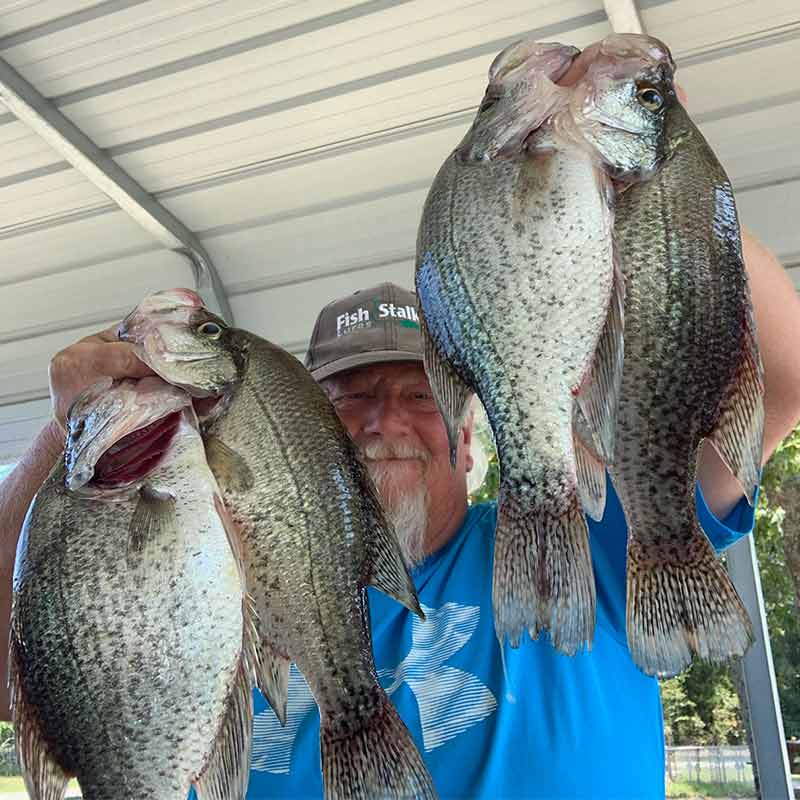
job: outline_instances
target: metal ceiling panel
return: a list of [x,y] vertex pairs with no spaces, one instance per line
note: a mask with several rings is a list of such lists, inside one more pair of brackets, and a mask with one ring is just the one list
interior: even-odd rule
[[[503,45],[529,31],[582,46],[609,31],[600,0],[447,0],[433,5],[425,0],[140,0],[0,2],[0,56],[8,61],[198,235],[215,260],[239,323],[301,354],[318,307],[334,296],[386,278],[410,285],[416,229],[424,196],[435,171],[466,129],[483,90],[489,62]],[[46,364],[53,351],[117,318],[147,291],[193,281],[184,260],[165,252],[102,195],[0,107],[0,439],[0,460],[5,441],[22,443],[42,408],[9,404],[46,393]],[[800,33],[800,7],[792,0],[642,0],[644,24],[673,47],[691,110],[734,180],[742,220],[793,266],[800,285],[800,154],[795,142],[800,115],[796,40]]]

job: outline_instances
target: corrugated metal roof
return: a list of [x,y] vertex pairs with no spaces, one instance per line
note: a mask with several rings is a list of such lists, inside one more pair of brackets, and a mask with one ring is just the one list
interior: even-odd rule
[[[432,175],[467,127],[483,91],[489,62],[503,46],[525,34],[584,46],[610,31],[600,0],[443,0],[434,4],[423,0],[184,0],[28,1],[0,2],[0,55],[199,236],[217,265],[238,322],[301,354],[318,306],[339,294],[387,278],[411,284],[417,219]],[[47,362],[53,351],[114,320],[149,290],[192,283],[188,262],[160,246],[23,124],[0,108],[0,410],[0,461],[21,449],[46,410]],[[793,0],[647,0],[640,4],[647,29],[672,45],[691,110],[734,180],[742,219],[790,264],[800,268],[800,162],[795,133],[800,123],[799,70],[800,6]]]

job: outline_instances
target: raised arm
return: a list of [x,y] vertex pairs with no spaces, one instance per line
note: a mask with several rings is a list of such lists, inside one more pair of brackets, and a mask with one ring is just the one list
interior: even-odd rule
[[83,339],[58,353],[52,360],[50,366],[50,387],[54,416],[43,428],[10,475],[0,485],[0,719],[6,720],[10,718],[7,678],[7,648],[12,590],[12,580],[17,541],[28,508],[33,498],[63,450],[66,414],[74,398],[85,388],[104,376],[121,377],[142,377],[153,373],[134,356],[131,346],[117,341],[114,331],[110,329]]
[[[755,313],[758,340],[765,372],[765,417],[764,446],[762,464],[766,462],[780,442],[791,432],[800,420],[800,360],[797,356],[797,344],[800,340],[800,297],[788,274],[771,251],[746,230],[742,229],[743,252],[750,283]],[[698,466],[698,478],[709,509],[720,519],[726,517],[742,497],[742,489],[725,466],[712,446],[705,444]]]

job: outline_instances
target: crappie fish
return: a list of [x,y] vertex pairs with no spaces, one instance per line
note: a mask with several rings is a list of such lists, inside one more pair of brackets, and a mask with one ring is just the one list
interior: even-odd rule
[[435,797],[431,780],[411,737],[378,682],[372,656],[367,585],[371,583],[423,617],[414,588],[401,555],[395,533],[387,523],[373,485],[353,443],[326,396],[300,362],[285,351],[248,332],[230,327],[205,309],[197,293],[178,289],[149,296],[120,325],[119,338],[137,344],[140,356],[158,375],[200,397],[221,398],[207,413],[203,428],[208,460],[222,489],[224,502],[240,532],[249,595],[253,598],[260,649],[258,656],[258,685],[283,725],[286,721],[288,671],[292,660],[305,677],[319,707],[322,772],[326,798]]
[[[573,48],[522,41],[504,50],[491,65],[487,91],[470,131],[436,176],[425,204],[418,234],[416,284],[420,301],[426,370],[448,430],[453,458],[471,391],[477,393],[486,408],[497,443],[501,472],[494,561],[493,600],[497,636],[516,646],[525,629],[533,639],[547,629],[556,648],[570,654],[591,643],[595,616],[595,590],[584,511],[599,518],[604,508],[605,462],[612,460],[623,353],[623,283],[614,262],[611,175],[637,181],[650,176],[665,156],[664,139],[645,104],[645,88],[670,60],[667,50],[653,39],[644,46],[609,39],[619,54],[614,64],[598,61],[572,89],[556,86],[578,52]],[[583,410],[592,438],[590,451],[572,431],[576,406]]]
[[189,396],[153,377],[98,384],[80,396],[71,409],[65,460],[58,463],[36,496],[25,520],[15,566],[10,645],[10,683],[18,752],[27,789],[33,800],[62,799],[69,777],[76,776],[86,800],[129,798],[184,800],[193,785],[200,800],[244,799],[249,773],[252,697],[243,623],[244,580],[218,511],[219,490],[209,469]]
[[[694,491],[699,444],[707,437],[740,482],[752,505],[759,480],[764,419],[763,376],[732,188],[724,170],[674,94],[671,69],[650,87],[660,100],[656,112],[671,154],[651,180],[629,187],[617,199],[614,233],[625,281],[625,358],[613,464],[608,465],[628,521],[627,638],[634,661],[648,674],[672,676],[689,664],[694,654],[717,661],[744,652],[752,639],[750,620],[727,573],[697,522]],[[600,58],[614,58],[614,53],[600,53]]]

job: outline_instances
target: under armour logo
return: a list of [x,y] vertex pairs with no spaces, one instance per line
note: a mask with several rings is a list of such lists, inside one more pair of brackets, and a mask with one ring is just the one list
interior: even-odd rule
[[497,702],[491,691],[472,674],[445,664],[447,660],[462,648],[473,635],[479,620],[480,608],[476,606],[464,606],[450,602],[437,609],[421,606],[427,618],[425,623],[415,617],[412,624],[412,643],[410,652],[395,670],[382,670],[378,673],[387,694],[391,695],[405,682],[417,699],[425,751],[429,752],[486,718],[497,708]]
[[[425,623],[414,616],[412,624],[412,640],[410,652],[396,668],[380,670],[378,674],[387,694],[391,695],[405,682],[417,700],[425,751],[429,752],[491,715],[498,705],[491,691],[472,674],[444,663],[469,642],[478,624],[481,609],[477,606],[464,606],[450,602],[437,609],[422,606],[426,619]],[[292,663],[289,678],[286,728],[282,727],[270,707],[254,717],[254,732],[252,769],[279,774],[289,774],[293,746],[302,720],[309,713],[316,713],[316,705],[307,683],[296,666]]]

